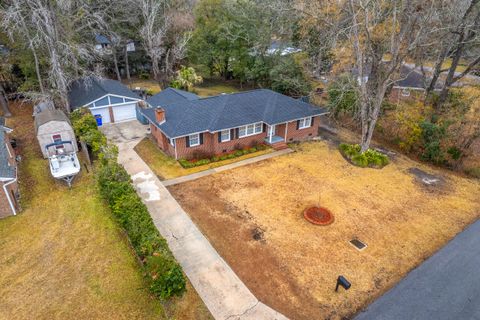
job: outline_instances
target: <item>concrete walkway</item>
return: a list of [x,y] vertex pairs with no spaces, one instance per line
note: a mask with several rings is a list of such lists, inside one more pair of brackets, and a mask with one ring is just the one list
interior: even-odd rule
[[399,320],[404,319],[425,320],[480,319],[480,278],[478,272],[480,264],[480,219],[458,235],[443,248],[410,273],[396,286],[370,305],[365,312],[359,314],[354,320]]
[[146,133],[146,129],[135,121],[127,124],[120,124],[107,126],[101,129],[106,134],[110,141],[115,143],[119,149],[119,161],[131,176],[135,187],[146,205],[158,230],[167,241],[172,252],[183,268],[184,272],[215,319],[268,319],[286,320],[287,318],[264,304],[256,298],[205,238],[190,218],[146,164],[133,149]]
[[193,180],[210,175],[216,173],[228,170],[261,161],[275,157],[293,152],[293,150],[289,148],[281,150],[259,156],[243,160],[233,163],[219,167],[210,169],[196,173],[168,180],[162,182],[164,186],[169,186]]

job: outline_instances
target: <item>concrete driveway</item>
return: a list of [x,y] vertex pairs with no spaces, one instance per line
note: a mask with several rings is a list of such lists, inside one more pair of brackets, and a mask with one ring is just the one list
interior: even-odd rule
[[134,140],[140,140],[146,136],[149,131],[149,126],[142,124],[136,120],[131,121],[123,122],[111,124],[106,124],[100,127],[100,129],[107,137],[109,141],[116,144],[123,143]]
[[416,269],[409,273],[400,283],[369,306],[366,311],[358,315],[354,320],[401,320],[405,319],[414,320],[451,320],[456,319],[467,320],[480,319],[480,276],[478,271],[480,267],[480,219],[458,235],[448,244]]
[[215,319],[288,320],[284,316],[259,301],[250,291],[213,247],[161,182],[132,148],[147,134],[147,127],[135,121],[123,123],[105,125],[101,129],[110,141],[115,143],[119,150],[118,162],[122,164],[130,175],[137,192],[147,207],[156,227],[166,240],[172,252],[199,295]]

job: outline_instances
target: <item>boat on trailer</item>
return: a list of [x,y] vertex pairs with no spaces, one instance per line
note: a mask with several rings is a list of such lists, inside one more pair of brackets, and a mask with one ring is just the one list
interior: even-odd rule
[[66,182],[70,188],[71,184],[74,178],[79,172],[81,168],[77,155],[73,147],[72,141],[58,141],[53,143],[52,143],[45,146],[45,149],[48,156],[49,165],[52,176],[56,179],[62,180]]

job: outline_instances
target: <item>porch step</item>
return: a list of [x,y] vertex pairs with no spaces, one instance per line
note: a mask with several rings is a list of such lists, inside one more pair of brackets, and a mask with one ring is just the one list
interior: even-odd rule
[[272,147],[276,150],[280,150],[287,149],[288,147],[288,145],[283,141],[281,142],[279,142],[271,144]]

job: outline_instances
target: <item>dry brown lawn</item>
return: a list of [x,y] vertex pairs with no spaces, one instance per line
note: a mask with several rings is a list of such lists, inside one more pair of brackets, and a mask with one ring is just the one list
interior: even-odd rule
[[[395,284],[409,272],[480,216],[479,182],[458,176],[444,170],[431,168],[399,155],[384,169],[364,169],[352,166],[343,159],[333,144],[322,141],[300,144],[294,153],[183,184],[170,187],[171,191],[225,259],[259,299],[293,319],[338,319],[350,317]],[[303,219],[302,212],[308,205],[320,205],[328,208],[335,214],[335,222],[328,226],[314,226]],[[447,183],[440,189],[427,188],[416,180],[407,170],[414,167],[443,176]],[[337,275],[343,275],[353,283],[349,291],[334,292]],[[359,253],[349,242],[354,237],[367,243],[368,247]],[[263,240],[257,241],[251,236],[263,232]]]
[[16,216],[0,220],[0,319],[196,319],[211,319],[210,314],[190,284],[184,297],[175,299],[163,304],[149,293],[138,263],[123,234],[113,219],[108,207],[99,197],[93,172],[87,173],[84,167],[70,190],[64,184],[54,180],[50,175],[47,161],[42,159],[34,134],[31,106],[12,105],[13,117],[6,123],[14,129],[13,136],[17,138],[22,159],[19,168],[23,212]]

